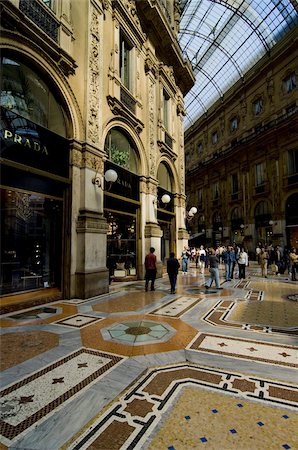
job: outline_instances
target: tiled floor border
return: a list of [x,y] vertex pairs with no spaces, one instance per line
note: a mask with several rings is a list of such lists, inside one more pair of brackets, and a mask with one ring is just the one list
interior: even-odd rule
[[62,448],[64,450],[81,450],[89,448],[93,444],[95,448],[106,448],[103,444],[108,442],[112,449],[141,450],[150,433],[152,433],[164,414],[173,403],[181,389],[188,386],[195,386],[215,390],[241,398],[282,406],[292,409],[298,408],[298,387],[273,381],[247,376],[232,372],[228,372],[187,364],[163,367],[152,370],[126,394],[117,401],[102,415],[97,418],[87,430],[73,441]]

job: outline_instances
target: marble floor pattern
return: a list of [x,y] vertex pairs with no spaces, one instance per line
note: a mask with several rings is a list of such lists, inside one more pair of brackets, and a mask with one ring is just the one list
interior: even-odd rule
[[0,449],[37,450],[188,450],[204,448],[219,450],[238,449],[249,450],[298,449],[298,285],[285,275],[261,278],[259,269],[253,262],[248,269],[246,279],[225,282],[221,267],[221,290],[204,288],[208,268],[203,276],[192,264],[187,275],[179,274],[176,294],[171,294],[167,274],[157,280],[155,292],[144,292],[144,281],[111,284],[110,293],[87,300],[54,298],[52,302],[44,304],[38,301],[10,305],[6,302],[1,314],[1,396]]

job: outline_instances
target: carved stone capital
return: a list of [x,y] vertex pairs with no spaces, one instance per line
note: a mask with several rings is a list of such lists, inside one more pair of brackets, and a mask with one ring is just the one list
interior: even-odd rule
[[147,223],[145,226],[145,238],[158,237],[158,238],[162,237],[163,232],[162,231],[159,225],[155,223]]
[[76,229],[77,233],[88,233],[107,234],[108,226],[106,219],[102,213],[95,211],[80,209],[77,221]]

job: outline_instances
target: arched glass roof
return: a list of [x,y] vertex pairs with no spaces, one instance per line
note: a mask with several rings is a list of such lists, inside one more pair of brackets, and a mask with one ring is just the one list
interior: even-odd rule
[[290,30],[297,26],[298,20],[298,0],[181,0],[180,4],[182,12],[180,25],[179,40],[183,54],[190,60],[196,77],[196,84],[185,97],[186,116],[185,127],[187,128],[197,119],[204,114],[215,101],[223,97],[224,93],[236,82],[262,57]]

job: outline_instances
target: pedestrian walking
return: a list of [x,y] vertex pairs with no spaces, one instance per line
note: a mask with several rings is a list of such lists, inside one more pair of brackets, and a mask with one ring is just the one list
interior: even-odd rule
[[175,256],[174,252],[171,252],[170,255],[169,259],[167,261],[167,271],[169,278],[171,289],[171,294],[175,294],[176,292],[176,286],[178,271],[180,267],[180,264],[178,260]]
[[146,255],[145,260],[145,291],[148,291],[149,282],[151,279],[151,291],[155,291],[154,285],[156,277],[157,270],[156,263],[156,255],[154,254],[155,250],[153,247],[150,247],[150,252]]
[[210,249],[209,260],[209,266],[210,277],[207,281],[204,288],[208,289],[210,288],[214,280],[217,289],[224,289],[220,286],[219,269],[218,267],[219,263],[219,258],[216,254],[215,250],[212,248]]

